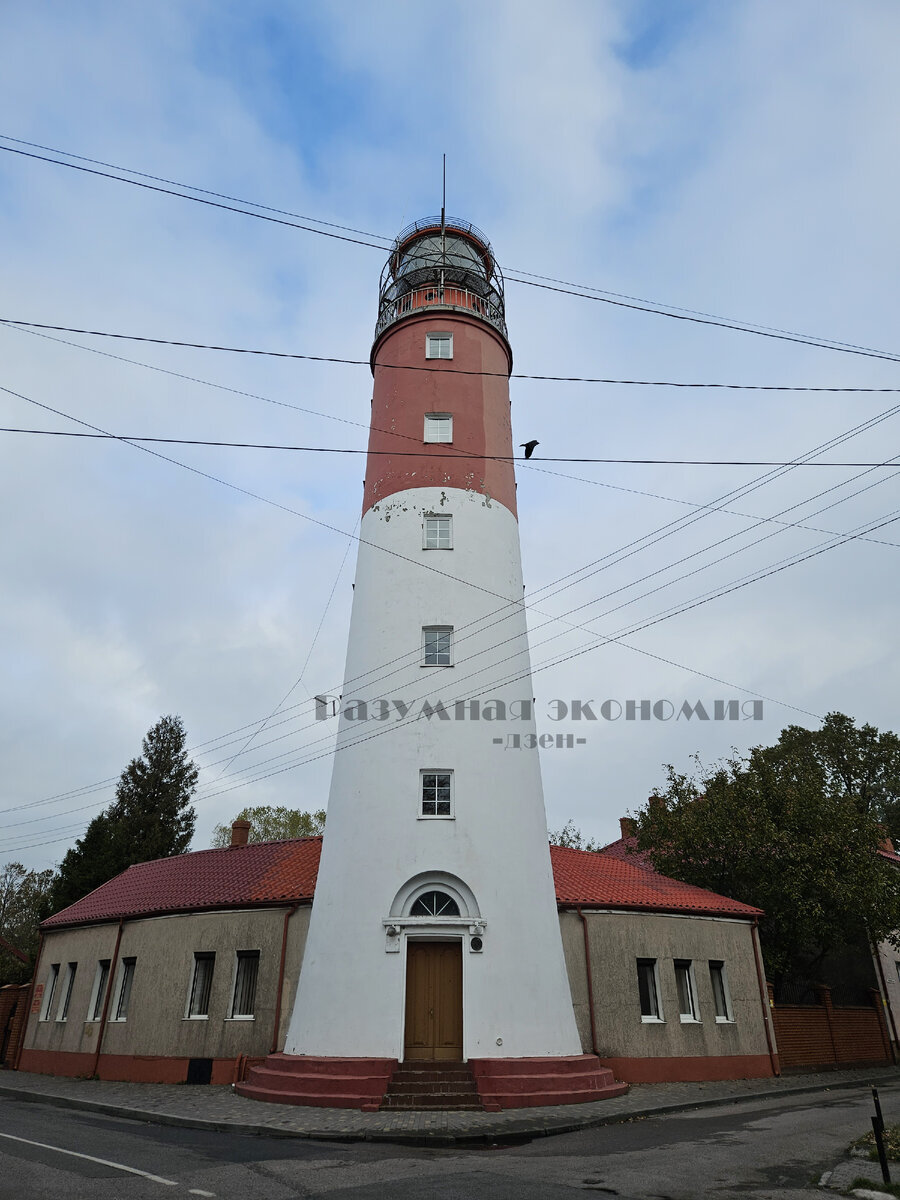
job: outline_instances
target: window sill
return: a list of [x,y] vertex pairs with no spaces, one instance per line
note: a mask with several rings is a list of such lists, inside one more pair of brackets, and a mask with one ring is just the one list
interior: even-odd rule
[[698,1025],[702,1024],[701,1020],[695,1017],[683,1014],[680,1014],[680,1024],[693,1024]]
[[127,1017],[111,1017],[108,1021],[109,1024],[123,1024],[127,1023]]
[[255,1015],[234,1015],[234,1016],[223,1018],[227,1022],[250,1022],[255,1021]]
[[725,1024],[734,1025],[734,1019],[729,1017],[723,1017],[717,1016],[715,1020],[717,1024]]
[[442,664],[422,663],[419,665],[423,668],[432,669],[452,669],[455,664],[450,663]]
[[442,814],[419,814],[416,820],[425,821],[451,821],[455,820],[455,816],[451,814],[446,815]]
[[209,1014],[190,1014],[181,1019],[185,1021],[209,1021]]
[[649,1016],[641,1014],[641,1022],[645,1024],[665,1024],[664,1018]]

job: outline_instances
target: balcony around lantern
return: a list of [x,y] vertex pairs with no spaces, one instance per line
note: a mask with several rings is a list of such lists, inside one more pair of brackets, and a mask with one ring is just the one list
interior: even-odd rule
[[417,221],[398,235],[380,281],[379,308],[375,331],[375,342],[386,329],[399,320],[427,309],[458,311],[477,316],[495,328],[507,340],[502,272],[497,266],[489,243],[482,233],[469,223],[450,218],[445,221],[443,234],[439,217]]

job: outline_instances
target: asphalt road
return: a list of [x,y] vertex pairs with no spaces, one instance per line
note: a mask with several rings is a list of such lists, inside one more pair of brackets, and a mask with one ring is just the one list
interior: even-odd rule
[[[841,1157],[849,1142],[868,1129],[872,1098],[865,1088],[807,1096],[783,1097],[643,1119],[534,1141],[523,1146],[474,1150],[426,1150],[365,1143],[348,1144],[226,1134],[151,1125],[37,1104],[0,1099],[0,1200],[143,1200],[147,1198],[203,1196],[229,1200],[273,1200],[320,1196],[340,1200],[571,1200],[576,1193],[647,1200],[822,1200],[819,1175]],[[879,1088],[886,1120],[900,1122],[900,1084]]]

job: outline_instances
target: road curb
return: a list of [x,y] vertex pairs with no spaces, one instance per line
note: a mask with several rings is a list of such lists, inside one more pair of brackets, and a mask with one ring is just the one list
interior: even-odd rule
[[[868,1088],[869,1082],[837,1079],[830,1083],[805,1084],[794,1087],[653,1105],[626,1112],[576,1115],[530,1122],[526,1118],[514,1125],[507,1122],[492,1129],[482,1126],[471,1131],[358,1129],[354,1130],[315,1129],[292,1129],[260,1123],[207,1118],[148,1110],[86,1098],[35,1092],[0,1082],[0,1096],[27,1102],[101,1114],[156,1125],[256,1136],[340,1142],[381,1142],[412,1146],[446,1148],[480,1145],[501,1145],[668,1114],[806,1094]],[[900,1082],[900,1074],[893,1074],[889,1082]]]

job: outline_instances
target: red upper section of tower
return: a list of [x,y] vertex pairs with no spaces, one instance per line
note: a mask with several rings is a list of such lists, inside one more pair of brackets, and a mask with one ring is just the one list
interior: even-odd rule
[[[516,512],[508,384],[512,358],[506,335],[502,280],[487,239],[471,225],[451,219],[442,225],[429,217],[400,234],[382,277],[378,321],[371,359],[374,378],[373,401],[363,511],[395,494],[416,487],[446,487],[478,492]],[[429,352],[429,335],[443,335],[444,351],[440,358]],[[433,421],[442,421],[440,441],[435,440]]]

